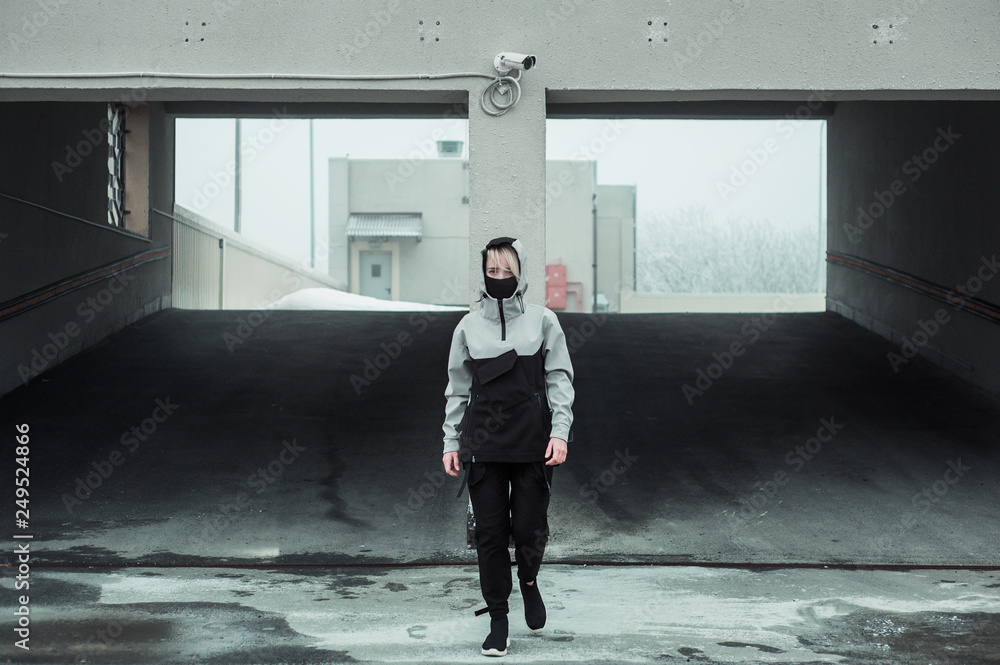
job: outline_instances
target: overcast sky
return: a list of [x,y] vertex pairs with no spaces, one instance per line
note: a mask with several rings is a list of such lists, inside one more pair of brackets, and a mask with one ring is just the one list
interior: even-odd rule
[[[639,223],[690,205],[703,205],[720,220],[732,215],[769,219],[781,225],[819,228],[825,174],[824,121],[752,120],[550,120],[547,126],[547,155],[548,159],[597,158],[599,183],[636,185]],[[242,227],[244,235],[299,260],[309,257],[309,120],[243,119],[241,127],[244,148],[243,171]],[[465,141],[463,158],[468,156],[467,122],[453,119],[413,120],[381,120],[322,119],[314,121],[315,220],[319,244],[325,242],[328,209],[327,160],[332,157],[373,158],[406,158],[439,129],[446,139]],[[227,168],[234,156],[234,121],[230,119],[181,119],[177,121],[176,201],[230,229],[233,222],[233,186]]]

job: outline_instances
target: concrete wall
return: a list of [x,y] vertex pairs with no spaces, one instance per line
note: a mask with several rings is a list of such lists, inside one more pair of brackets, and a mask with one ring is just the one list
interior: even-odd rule
[[[410,238],[398,238],[400,271],[398,300],[444,304],[467,304],[469,204],[465,203],[467,170],[464,160],[431,158],[411,164],[405,160],[348,159],[346,169],[339,165],[340,159],[331,160],[331,244],[345,240],[346,217],[339,219],[332,216],[347,213],[423,213],[423,237],[419,242]],[[349,210],[341,207],[335,199],[343,197],[344,186],[333,178],[338,173],[348,175]],[[346,247],[343,253],[331,254],[330,268],[348,262]]]
[[[546,248],[545,264],[563,264],[567,266],[566,282],[580,282],[583,290],[582,302],[578,303],[568,287],[566,311],[592,312],[594,276],[594,212],[596,188],[596,162],[583,160],[552,160],[547,163],[546,176],[545,236]],[[534,286],[544,293],[544,282],[536,282]]]
[[887,369],[902,374],[915,350],[987,389],[1000,393],[1000,315],[991,320],[953,307],[947,296],[963,297],[958,287],[987,306],[1000,306],[1000,277],[995,257],[1000,256],[1000,228],[996,223],[1000,202],[1000,169],[996,156],[1000,151],[1000,104],[993,102],[840,102],[829,125],[829,215],[828,250],[831,254],[827,280],[828,306],[900,345],[898,356],[886,359]]
[[[103,225],[107,217],[107,197],[91,196],[96,191],[106,192],[108,175],[106,130],[102,131],[101,124],[107,117],[107,103],[12,103],[0,105],[0,117],[6,130],[3,136],[0,164],[0,192],[29,200]],[[20,259],[27,264],[34,263],[25,277],[40,286],[61,272],[60,266],[73,261],[71,256],[53,256],[54,262],[33,262],[31,256],[5,256],[5,262]],[[0,298],[10,297],[8,289],[13,286],[10,282],[0,285]]]
[[349,160],[345,158],[328,160],[329,223],[327,243],[324,249],[328,266],[328,272],[331,277],[345,284],[349,284],[349,274],[348,263],[349,247],[346,231],[347,220],[350,213],[350,195],[348,171]]
[[[48,210],[0,196],[0,266],[0,337],[4,351],[0,357],[0,394],[6,393],[125,325],[170,304],[170,226],[154,218],[148,236],[121,231],[107,224],[107,141],[99,126],[107,111],[107,103],[0,103],[0,123],[9,129],[3,135],[0,165],[0,193],[49,208]],[[154,164],[149,177],[159,182],[172,175],[172,135],[160,122],[149,138],[165,163]],[[152,118],[162,118],[161,109],[153,103],[148,110]],[[150,193],[163,203],[164,187]]]
[[623,291],[635,289],[635,268],[636,186],[619,186],[600,185],[598,189],[598,231],[598,281],[597,290],[608,300],[608,312],[622,312],[621,301]]

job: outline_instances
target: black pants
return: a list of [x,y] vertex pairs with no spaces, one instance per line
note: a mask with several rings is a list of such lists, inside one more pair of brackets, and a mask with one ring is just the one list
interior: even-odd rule
[[512,589],[511,565],[508,549],[509,539],[513,536],[519,580],[526,582],[533,581],[537,575],[549,534],[547,516],[553,466],[546,466],[543,462],[521,463],[474,462],[469,464],[468,486],[476,523],[475,529],[481,589],[491,616],[508,614],[508,598]]

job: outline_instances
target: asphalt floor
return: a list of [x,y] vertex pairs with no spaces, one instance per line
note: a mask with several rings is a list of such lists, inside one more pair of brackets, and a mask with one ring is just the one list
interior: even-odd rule
[[[31,652],[0,643],[7,662],[264,662],[467,662],[475,659],[488,625],[471,611],[481,605],[472,551],[466,545],[467,497],[439,466],[448,344],[459,313],[275,312],[198,312],[167,310],[136,323],[0,399],[0,426],[13,442],[16,424],[29,426],[31,486],[31,546],[33,643]],[[997,577],[1000,569],[1000,452],[997,445],[1000,401],[918,357],[894,371],[887,359],[892,344],[831,313],[774,315],[560,315],[577,372],[574,436],[566,463],[555,470],[549,520],[552,533],[540,583],[550,602],[550,630],[540,636],[512,632],[510,660],[552,662],[1000,662]],[[11,611],[0,617],[0,632],[14,635],[14,576],[3,576]],[[5,505],[14,507],[14,484],[0,488]],[[1,562],[16,567],[14,539]]]

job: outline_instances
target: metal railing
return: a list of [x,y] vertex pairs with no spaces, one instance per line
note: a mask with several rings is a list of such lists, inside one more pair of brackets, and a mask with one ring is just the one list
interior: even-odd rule
[[288,258],[277,255],[190,213],[188,218],[182,213],[171,214],[154,208],[153,212],[173,221],[173,250],[172,305],[177,308],[198,309],[256,309],[269,305],[283,296],[303,288],[330,288],[343,290],[346,285],[328,276],[300,265]]

